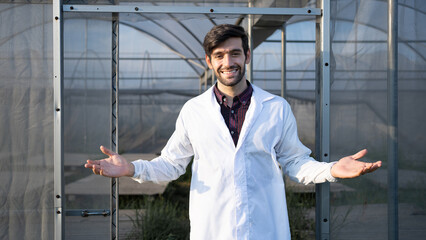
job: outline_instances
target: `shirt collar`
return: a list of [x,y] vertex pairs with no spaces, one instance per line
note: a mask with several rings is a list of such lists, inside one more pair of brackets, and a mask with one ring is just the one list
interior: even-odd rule
[[[234,101],[239,101],[244,105],[248,104],[252,95],[253,91],[252,85],[247,80],[248,87],[240,94],[239,95],[234,97]],[[216,99],[219,104],[223,104],[223,102],[226,102],[226,97],[218,88],[216,83],[213,90],[216,97]]]

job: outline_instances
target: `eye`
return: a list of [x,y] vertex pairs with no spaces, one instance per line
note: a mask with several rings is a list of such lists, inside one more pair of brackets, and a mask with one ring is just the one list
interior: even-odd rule
[[222,59],[223,57],[223,55],[214,55],[214,58],[217,59]]
[[232,56],[237,57],[241,55],[241,53],[239,52],[234,52],[233,51]]

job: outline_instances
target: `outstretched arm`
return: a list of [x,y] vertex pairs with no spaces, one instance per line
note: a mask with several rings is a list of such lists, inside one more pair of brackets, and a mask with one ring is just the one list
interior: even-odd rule
[[331,171],[332,176],[336,178],[354,178],[364,174],[372,172],[381,167],[382,162],[378,161],[373,163],[369,163],[357,161],[366,155],[367,151],[368,150],[364,149],[353,155],[342,158],[337,163],[332,166]]
[[84,166],[91,169],[95,174],[104,176],[109,177],[120,177],[125,176],[132,177],[134,174],[134,165],[128,162],[125,158],[114,152],[108,149],[101,145],[100,150],[109,157],[101,160],[87,160],[87,162]]

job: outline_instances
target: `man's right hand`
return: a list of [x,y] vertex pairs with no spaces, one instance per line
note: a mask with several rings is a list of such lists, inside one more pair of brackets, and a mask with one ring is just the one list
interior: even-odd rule
[[116,178],[124,176],[133,177],[134,173],[134,165],[128,162],[125,158],[114,152],[108,149],[101,145],[100,150],[109,157],[104,159],[98,160],[87,160],[87,162],[84,166],[91,169],[95,174],[100,175],[107,177],[114,177]]

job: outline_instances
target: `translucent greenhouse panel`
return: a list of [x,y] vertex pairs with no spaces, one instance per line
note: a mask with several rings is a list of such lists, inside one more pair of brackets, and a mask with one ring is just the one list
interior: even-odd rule
[[[332,209],[332,237],[336,239],[388,239],[388,191],[392,188],[388,184],[388,142],[387,55],[387,1],[350,1],[334,1],[332,18],[335,29],[332,48],[335,66],[332,76],[331,129],[331,150],[336,160],[348,151],[354,152],[366,147],[369,151],[365,160],[370,161],[383,160],[383,167],[374,173],[353,180],[341,180],[350,190],[341,191],[331,195]],[[425,116],[424,105],[426,93],[426,71],[425,50],[426,32],[422,24],[425,20],[426,1],[399,1],[398,88],[398,120],[399,124],[398,139],[398,183],[399,203],[398,208],[399,230],[399,239],[422,239],[426,233],[426,206],[424,201],[426,176],[425,128],[423,122]]]
[[11,4],[7,1],[0,1],[0,130],[0,239],[53,239],[54,226],[53,181],[53,120],[52,61],[52,28],[50,22],[52,18],[52,7],[47,4],[32,4],[28,1],[23,4]]
[[[85,160],[90,159],[101,159],[105,157],[99,150],[100,144],[110,148],[111,102],[111,33],[112,29],[111,21],[108,21],[108,15],[93,15],[89,18],[65,13],[64,30],[64,99],[64,155],[65,207],[67,214],[65,218],[65,239],[108,239],[110,235],[110,217],[101,215],[86,217],[80,215],[83,210],[94,211],[110,210],[110,179],[93,174],[91,170],[84,168]],[[99,16],[106,20],[98,20]]]
[[426,30],[423,24],[426,20],[426,1],[410,1],[405,4],[399,5],[399,26],[400,30],[399,35],[401,39],[398,46],[399,56],[398,66],[399,74],[399,112],[398,116],[399,126],[399,154],[398,171],[399,177],[398,181],[399,203],[399,225],[400,239],[403,240],[424,238],[426,234],[426,150],[426,125],[423,123],[426,116],[425,106],[426,98]]
[[[387,151],[386,138],[386,112],[387,106],[386,83],[387,56],[386,39],[386,31],[373,27],[378,23],[386,23],[387,19],[386,8],[386,3],[381,4],[371,1],[370,5],[363,1],[336,1],[333,6],[332,23],[336,30],[332,36],[333,59],[332,64],[330,124],[330,150],[332,159],[338,159],[344,156],[355,153],[363,148],[367,148],[369,152],[363,160],[368,161],[385,160]],[[339,182],[346,187],[340,190],[331,188],[331,238],[338,239],[387,239],[387,206],[387,178],[382,176],[388,174],[385,166],[376,172],[356,179],[343,180]],[[375,9],[384,14],[373,14],[372,8],[377,8],[377,4],[381,5],[382,9]],[[354,20],[361,16],[365,17],[358,21]],[[368,8],[368,11],[361,11],[361,4],[363,9]]]

